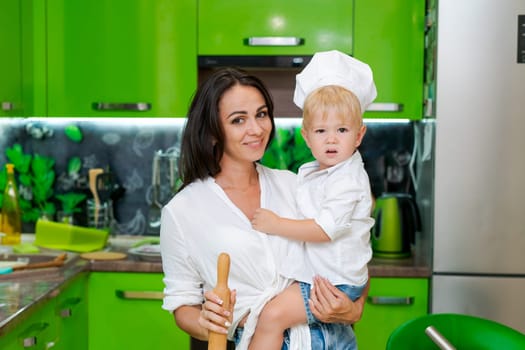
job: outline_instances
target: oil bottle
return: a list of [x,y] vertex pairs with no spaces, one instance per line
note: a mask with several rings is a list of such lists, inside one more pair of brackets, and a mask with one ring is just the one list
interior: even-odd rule
[[15,245],[20,244],[21,238],[21,213],[19,203],[19,196],[14,171],[14,165],[9,162],[6,166],[6,185],[3,194],[3,198],[0,222],[0,230],[2,234],[1,241],[2,245]]

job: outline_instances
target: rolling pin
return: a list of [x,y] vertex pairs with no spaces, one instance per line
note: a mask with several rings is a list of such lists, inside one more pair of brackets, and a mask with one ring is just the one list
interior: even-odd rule
[[[226,309],[229,309],[230,305],[230,296],[231,292],[228,286],[228,278],[230,266],[230,259],[229,255],[225,253],[221,253],[218,258],[217,267],[217,283],[213,291],[223,302],[222,306]],[[227,335],[210,331],[208,342],[208,350],[226,350],[227,346]]]
[[64,263],[67,257],[67,253],[64,253],[59,255],[52,260],[44,262],[34,263],[29,264],[25,265],[16,266],[12,268],[13,270],[14,271],[39,268],[54,267],[58,267],[64,265]]

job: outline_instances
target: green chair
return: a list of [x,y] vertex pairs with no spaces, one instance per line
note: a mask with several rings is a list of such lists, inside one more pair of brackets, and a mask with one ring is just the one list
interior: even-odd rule
[[493,321],[477,317],[459,314],[430,314],[406,322],[394,330],[390,336],[387,343],[386,350],[440,349],[430,338],[425,332],[426,327],[432,326],[458,350],[482,350],[486,349],[511,350],[521,350],[525,349],[525,335],[509,327]]

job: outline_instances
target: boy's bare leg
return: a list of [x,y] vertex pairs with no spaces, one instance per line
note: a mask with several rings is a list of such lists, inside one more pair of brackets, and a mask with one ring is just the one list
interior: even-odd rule
[[267,303],[264,307],[259,317],[254,335],[249,346],[249,350],[281,350],[283,341],[283,334],[285,330],[297,324],[306,323],[307,319],[305,307],[298,282],[294,283]]

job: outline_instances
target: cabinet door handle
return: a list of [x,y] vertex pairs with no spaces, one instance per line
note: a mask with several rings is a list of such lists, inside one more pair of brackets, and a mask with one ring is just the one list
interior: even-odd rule
[[403,104],[397,103],[373,103],[369,105],[369,107],[365,110],[368,111],[389,112],[401,112],[403,109]]
[[414,297],[408,297],[400,296],[402,297],[386,296],[369,296],[367,299],[368,302],[375,305],[412,305],[414,302]]
[[37,322],[39,323],[32,324],[28,327],[24,333],[28,334],[28,336],[23,336],[22,341],[23,347],[26,348],[30,348],[36,346],[36,345],[38,341],[37,335],[45,331],[49,326],[49,323],[45,322]]
[[156,300],[162,300],[164,296],[163,292],[153,291],[134,291],[116,290],[115,293],[118,298],[125,299],[135,299]]
[[68,318],[72,316],[73,312],[73,308],[80,303],[82,299],[78,297],[68,298],[64,303],[63,302],[60,306],[59,314],[61,318]]
[[245,45],[250,46],[300,46],[304,44],[304,39],[297,37],[250,37],[244,40]]
[[101,102],[96,102],[91,105],[94,110],[105,111],[149,111],[151,108],[151,104],[146,102],[130,103],[123,103]]
[[1,107],[3,111],[10,111],[14,109],[14,104],[11,102],[7,101],[3,101],[1,104]]

